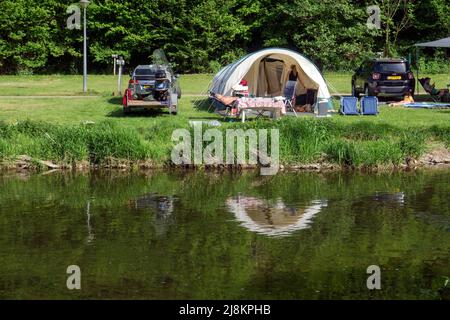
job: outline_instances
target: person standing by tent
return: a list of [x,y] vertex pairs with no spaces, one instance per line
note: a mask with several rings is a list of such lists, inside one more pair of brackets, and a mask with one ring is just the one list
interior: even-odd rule
[[297,81],[298,79],[298,73],[295,65],[291,65],[291,69],[289,75],[289,81]]

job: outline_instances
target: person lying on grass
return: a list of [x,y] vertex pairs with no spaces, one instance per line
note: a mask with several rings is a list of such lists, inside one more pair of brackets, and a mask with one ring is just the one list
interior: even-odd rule
[[405,104],[409,103],[413,103],[415,102],[413,96],[409,93],[405,95],[402,101],[390,103],[389,106],[403,106]]

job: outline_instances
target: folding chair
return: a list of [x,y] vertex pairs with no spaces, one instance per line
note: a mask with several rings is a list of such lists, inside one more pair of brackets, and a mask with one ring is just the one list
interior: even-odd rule
[[233,116],[232,111],[235,106],[235,102],[232,103],[227,105],[218,99],[214,93],[210,93],[209,97],[211,101],[208,111],[209,112],[211,108],[214,108],[216,113],[225,118],[231,117]]
[[374,96],[365,96],[361,98],[361,114],[364,115],[378,115],[379,112],[378,107],[378,98]]
[[[425,91],[426,92],[429,94],[434,102],[440,102],[440,98],[432,91],[429,84],[429,80],[430,81],[432,80],[428,78],[423,78],[418,80],[421,85]],[[427,79],[428,81],[429,79],[428,83],[427,85]]]
[[343,115],[359,115],[359,113],[357,107],[358,103],[358,99],[355,97],[341,97],[340,104],[340,113]]
[[284,104],[285,102],[286,111],[290,110],[294,112],[295,116],[298,116],[295,109],[296,89],[297,82],[295,81],[287,81],[285,86],[283,98]]

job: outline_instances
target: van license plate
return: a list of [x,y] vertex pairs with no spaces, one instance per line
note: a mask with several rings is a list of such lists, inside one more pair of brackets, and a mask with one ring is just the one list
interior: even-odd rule
[[388,80],[401,80],[402,77],[400,76],[388,76]]

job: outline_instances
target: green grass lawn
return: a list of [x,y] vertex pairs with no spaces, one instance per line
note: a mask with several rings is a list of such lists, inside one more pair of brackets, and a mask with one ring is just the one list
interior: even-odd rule
[[[31,76],[0,76],[0,96],[40,96],[83,95],[82,88],[82,76],[74,75],[35,75]],[[206,93],[214,75],[207,74],[196,74],[192,75],[180,75],[180,83],[183,94],[202,94]],[[90,75],[88,78],[88,90],[89,95],[110,95],[114,92],[117,92],[118,81],[117,77],[104,75]],[[122,83],[122,90],[126,88],[129,79],[129,75],[124,75]]]
[[[430,145],[441,144],[448,146],[450,142],[450,110],[424,110],[382,106],[380,116],[367,116],[345,117],[336,115],[330,119],[300,118],[285,117],[279,121],[259,120],[244,124],[224,122],[216,113],[206,111],[209,104],[206,97],[195,97],[207,88],[212,76],[208,75],[187,75],[180,78],[184,96],[179,103],[179,113],[175,117],[165,112],[136,112],[126,116],[122,113],[121,98],[111,96],[114,85],[114,78],[110,76],[92,76],[89,83],[95,95],[87,97],[25,97],[35,95],[78,95],[82,77],[69,76],[0,77],[0,110],[0,159],[9,159],[23,154],[42,159],[48,159],[59,162],[85,161],[94,157],[99,163],[109,157],[148,160],[163,163],[169,159],[172,146],[171,135],[175,128],[189,128],[189,120],[222,120],[221,129],[232,128],[280,128],[281,161],[287,163],[313,163],[322,159],[341,164],[361,166],[370,166],[402,163],[407,156],[417,157],[424,153]],[[338,91],[344,91],[349,76],[341,74],[328,74],[327,77]],[[86,129],[85,122],[94,122],[91,129]],[[202,102],[201,108],[194,108],[195,102]],[[335,107],[339,106],[336,98]],[[5,97],[15,95],[21,97]]]
[[203,111],[199,111],[193,107],[196,97],[183,97],[179,103],[179,113],[177,116],[169,115],[166,111],[156,112],[147,112],[138,110],[130,114],[125,116],[122,111],[121,98],[113,97],[102,97],[93,97],[49,98],[23,99],[5,98],[0,104],[0,120],[9,123],[26,120],[43,121],[58,124],[68,125],[79,124],[88,121],[99,122],[107,120],[126,126],[141,129],[149,127],[162,122],[168,121],[181,124],[186,122],[190,119],[195,119],[200,118],[204,119],[213,118],[219,118],[214,114]]
[[[194,107],[195,101],[204,101],[203,105],[207,107],[208,103],[204,98],[191,96],[183,97],[179,103],[179,112],[178,116],[172,116],[163,110],[162,112],[152,112],[138,111],[126,116],[122,113],[121,99],[116,97],[76,97],[64,98],[60,97],[50,98],[46,97],[36,98],[4,98],[0,104],[0,120],[9,123],[26,120],[44,121],[56,124],[78,124],[88,121],[98,122],[108,120],[119,123],[123,125],[142,129],[160,122],[170,121],[181,124],[186,123],[190,120],[203,119],[223,119],[216,114],[200,108],[200,110]],[[414,127],[425,127],[433,125],[440,125],[444,126],[450,124],[450,110],[407,109],[400,107],[392,107],[382,106],[380,115],[376,117],[365,116],[347,117],[336,115],[334,121],[347,124],[363,121],[381,125],[390,125],[401,128]],[[335,102],[336,110],[339,103],[336,98]]]
[[[33,75],[31,76],[0,76],[0,96],[60,95],[82,95],[82,76],[74,75]],[[192,75],[181,75],[180,82],[183,94],[191,95],[198,94],[205,94],[214,75],[206,74],[194,74]],[[110,95],[117,90],[117,77],[104,75],[90,75],[88,78],[88,87],[90,95]],[[348,94],[351,92],[351,73],[333,73],[327,72],[323,75],[330,85],[330,92],[333,94],[339,93]],[[436,88],[446,88],[447,84],[450,84],[450,75],[446,74],[437,74],[435,75],[429,75],[436,84]],[[125,75],[123,79],[122,88],[126,88],[129,76]],[[420,89],[422,93],[424,89]],[[423,77],[427,76],[424,73]]]
[[[82,76],[74,75],[35,75],[31,76],[0,76],[0,96],[12,96],[57,95],[82,95]],[[117,90],[117,81],[113,76],[93,75],[88,77],[88,82],[89,94],[112,94],[113,91]],[[126,80],[122,85],[126,86]]]

